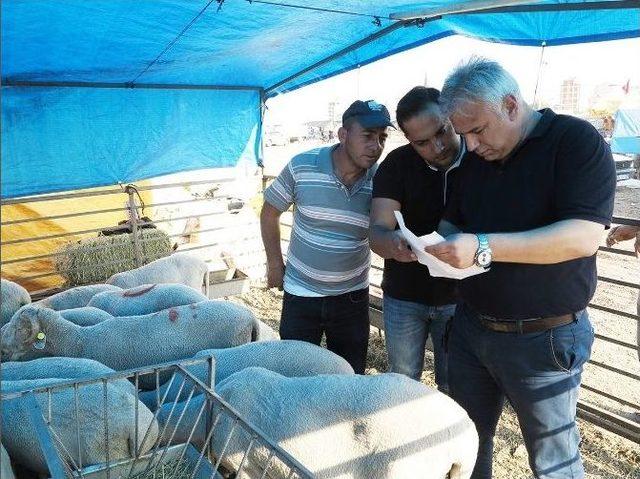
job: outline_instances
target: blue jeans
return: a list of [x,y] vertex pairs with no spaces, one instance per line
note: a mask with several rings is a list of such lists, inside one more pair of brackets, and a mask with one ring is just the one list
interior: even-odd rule
[[327,349],[341,356],[348,361],[357,374],[364,374],[365,370],[370,328],[369,317],[369,288],[365,288],[340,295],[321,297],[301,297],[284,292],[280,327],[279,332],[282,339],[289,339],[300,340],[320,345],[323,333],[326,337]]
[[385,294],[383,298],[383,310],[385,333],[385,342],[388,355],[389,371],[406,375],[412,379],[419,380],[424,366],[425,345],[428,337],[431,332],[434,352],[435,378],[439,390],[447,392],[447,359],[443,341],[448,321],[453,317],[456,305],[452,304],[440,306],[431,306],[420,303],[396,299]]
[[471,479],[491,478],[492,466],[493,439],[497,423],[502,412],[505,398],[509,400],[517,416],[528,454],[530,466],[536,478],[584,478],[584,472],[579,450],[580,437],[575,422],[578,393],[583,365],[590,357],[594,333],[586,311],[576,313],[574,322],[542,332],[522,334],[494,332],[483,327],[476,314],[467,305],[459,304],[452,324],[448,342],[450,396],[464,408],[476,425],[480,440],[477,461]]

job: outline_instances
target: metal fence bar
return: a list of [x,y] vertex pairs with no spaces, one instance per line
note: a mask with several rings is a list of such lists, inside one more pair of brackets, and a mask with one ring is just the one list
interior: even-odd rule
[[635,253],[631,251],[623,250],[618,248],[614,248],[603,246],[599,246],[599,251],[607,252],[620,255],[627,256],[635,257]]
[[120,207],[118,208],[114,208],[98,210],[94,210],[85,212],[72,213],[59,215],[46,216],[34,218],[28,218],[17,220],[13,220],[2,222],[0,224],[2,226],[10,226],[19,224],[23,224],[37,222],[42,222],[60,219],[73,218],[83,216],[93,215],[116,212],[122,211],[126,211],[128,209],[124,207]]
[[[65,273],[80,271],[93,270],[107,266],[112,266],[118,264],[124,263],[131,260],[131,258],[118,259],[118,260],[100,263],[95,265],[91,268],[84,268],[76,267],[64,269],[57,270],[52,272],[29,276],[23,277],[18,278],[24,281],[28,281],[57,275],[62,275]],[[145,255],[144,257],[147,259],[155,257],[153,255]],[[164,256],[158,256],[155,260]]]
[[601,390],[583,383],[582,382],[581,388],[612,400],[635,409],[636,410],[640,410],[640,405],[634,403],[623,399]]
[[[36,237],[23,238],[16,240],[7,241],[2,243],[4,246],[21,243],[47,240],[71,236],[77,236],[85,234],[100,232],[106,229],[106,227],[99,228],[95,228],[86,230],[82,230],[51,235],[38,236]],[[206,213],[195,215],[191,215],[167,219],[156,220],[149,222],[138,222],[136,226],[140,227],[182,220],[191,218],[195,216],[202,217],[206,217],[220,215],[220,212],[214,212],[212,213]]]
[[614,344],[627,348],[634,350],[634,351],[637,350],[637,346],[633,344],[618,340],[617,339],[606,336],[596,333],[594,334],[595,338]]
[[604,282],[618,285],[636,289],[640,289],[640,284],[625,281],[621,280],[617,280],[612,278],[601,276],[597,276],[598,280]]
[[621,311],[615,309],[600,305],[589,303],[590,308],[610,313],[621,316],[625,318],[631,319],[633,320],[640,321],[640,319],[637,314],[629,313]]
[[[57,252],[46,254],[19,258],[11,260],[0,261],[0,266],[49,258],[66,255],[69,253],[65,251],[57,251]],[[250,223],[242,223],[238,225],[215,227],[196,231],[194,234],[198,234],[237,228],[245,227],[250,225]],[[84,251],[95,251],[104,250],[112,248],[112,245],[95,245],[97,246],[87,247]],[[142,244],[156,241],[156,238],[141,238],[137,240]],[[170,238],[174,238],[184,236],[184,232],[166,235]],[[245,239],[256,238],[259,236],[258,235],[242,238]],[[211,243],[211,245],[217,245],[221,243]],[[186,251],[182,249],[179,251]]]
[[618,435],[626,438],[636,443],[640,443],[640,429],[638,425],[619,416],[611,413],[601,408],[578,401],[577,408],[577,416],[583,419]]
[[621,375],[640,381],[640,375],[635,374],[606,364],[595,360],[591,359],[587,361],[588,363]]
[[[11,260],[4,261],[0,261],[0,266],[3,266],[12,264],[32,261],[60,256],[68,255],[68,251],[57,251],[57,252],[46,254],[19,258]],[[83,251],[97,251],[111,249],[114,245],[109,244],[105,245],[98,245],[90,247],[86,247]],[[138,240],[140,244],[150,243],[158,240],[155,238],[142,238]],[[166,235],[170,238],[176,236],[182,236],[182,233],[174,235]]]
[[143,262],[142,253],[140,245],[138,242],[138,216],[135,199],[136,189],[128,185],[125,189],[128,196],[128,214],[130,219],[133,247],[135,255],[136,265],[138,267],[142,266]]
[[59,233],[59,234],[39,236],[35,237],[23,238],[15,240],[10,240],[2,243],[3,246],[8,246],[8,245],[24,243],[55,239],[60,238],[72,236],[78,236],[91,233],[96,233],[101,231],[105,229],[104,227],[100,228],[96,228],[90,229],[71,232]]
[[620,217],[614,216],[612,219],[612,224],[624,225],[639,226],[640,226],[640,219]]
[[[85,192],[68,193],[44,195],[21,197],[17,198],[5,199],[0,200],[0,206],[16,204],[21,204],[48,201],[63,200],[67,199],[80,198],[95,196],[103,196],[115,194],[120,194],[124,192],[124,185],[120,185],[120,188],[114,188],[106,190]],[[162,189],[189,186],[206,184],[225,183],[236,181],[236,178],[221,178],[219,179],[214,179],[194,181],[173,183],[139,187],[135,187],[139,191],[148,191],[158,189]]]
[[[0,400],[4,401],[23,397],[30,393],[37,394],[45,393],[53,389],[57,391],[69,389],[74,389],[75,385],[82,386],[101,384],[106,380],[111,382],[132,377],[137,373],[140,377],[169,369],[173,370],[177,368],[175,360],[161,363],[155,365],[118,371],[110,372],[97,377],[86,379],[71,379],[58,382],[53,386],[49,385],[41,386],[22,391],[13,391],[0,393]],[[178,361],[180,365],[183,369],[189,366],[206,365],[209,361],[209,357],[191,358]]]
[[[130,208],[124,207],[117,208],[113,208],[73,213],[58,215],[45,216],[34,218],[28,218],[17,220],[6,221],[0,223],[1,226],[9,226],[19,224],[23,224],[35,222],[42,222],[46,221],[86,216],[125,211],[126,211]],[[215,196],[209,197],[195,198],[187,200],[176,201],[160,203],[154,203],[142,205],[137,205],[136,209],[140,210],[150,208],[156,208],[164,206],[170,206],[182,204],[206,201],[213,201],[219,199],[226,198],[223,196]],[[218,214],[225,214],[228,212],[221,212]]]
[[37,401],[34,392],[29,392],[24,399],[27,404],[26,410],[31,424],[36,432],[39,445],[44,456],[52,479],[65,479],[66,477],[64,466],[54,446],[54,441],[48,428],[44,421],[43,414]]

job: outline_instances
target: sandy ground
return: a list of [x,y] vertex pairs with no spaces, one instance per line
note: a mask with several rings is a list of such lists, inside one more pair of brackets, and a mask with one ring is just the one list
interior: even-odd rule
[[[636,479],[640,476],[640,445],[608,432],[584,421],[578,420],[582,438],[581,450],[589,479],[605,478]],[[516,418],[511,409],[507,408],[501,419],[496,438],[494,458],[494,479],[522,479],[532,477],[528,467],[527,454],[523,445]],[[232,299],[249,307],[258,317],[277,330],[281,309],[282,293],[253,286],[250,291]],[[385,371],[387,367],[387,359],[384,344],[384,336],[373,328],[369,342],[368,367],[367,374],[374,374]],[[422,382],[431,386],[435,385],[433,374],[433,355],[427,351]]]

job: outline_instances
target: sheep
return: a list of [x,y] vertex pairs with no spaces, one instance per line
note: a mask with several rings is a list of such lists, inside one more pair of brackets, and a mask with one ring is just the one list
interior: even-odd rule
[[[97,361],[83,358],[55,357],[47,357],[31,360],[32,361],[8,362],[0,363],[0,377],[5,381],[46,379],[54,377],[63,377],[69,379],[89,379],[101,377],[114,372],[114,370]],[[119,387],[130,394],[135,394],[136,390],[134,385],[126,379],[120,379],[118,380],[111,380],[111,383]]]
[[1,279],[0,284],[0,327],[9,322],[12,316],[23,306],[31,303],[31,298],[27,290],[18,284],[9,280]]
[[[204,301],[199,303],[173,308],[146,316],[126,317],[116,317],[93,326],[80,327],[62,318],[58,311],[34,306],[23,307],[2,330],[1,342],[3,359],[17,360],[28,351],[37,351],[54,356],[81,357],[96,360],[117,371],[141,367],[190,357],[202,349],[231,347],[250,342],[255,318],[248,309],[233,303],[221,301]],[[154,386],[152,378],[141,377],[141,387],[149,388]]]
[[59,312],[62,317],[68,321],[80,326],[91,326],[112,318],[114,317],[106,311],[92,306],[87,306],[83,307],[61,310]]
[[57,311],[83,307],[87,305],[92,297],[100,292],[121,290],[117,286],[105,284],[95,284],[91,285],[81,286],[71,288],[34,303],[39,306],[49,308]]
[[[204,278],[208,279],[208,267],[206,263],[198,258],[184,254],[173,254],[173,255],[156,260],[138,268],[131,270],[114,274],[105,283],[115,285],[125,289],[141,286],[146,284],[163,283],[180,283],[191,287],[201,292]],[[208,297],[208,281],[204,281],[207,288],[206,293]]]
[[[79,385],[77,399],[73,388],[59,389],[51,393],[50,400],[48,393],[36,393],[36,399],[45,415],[51,410],[51,428],[62,442],[73,460],[78,464],[81,456],[83,466],[101,463],[106,459],[107,447],[105,440],[104,418],[106,413],[108,428],[108,450],[110,462],[133,457],[137,449],[140,454],[148,452],[158,438],[158,424],[151,412],[132,395],[112,384],[106,383],[107,401],[105,405],[105,386],[101,384]],[[25,396],[2,400],[3,443],[14,462],[41,474],[49,472],[38,442],[37,433],[31,421]],[[26,391],[69,381],[65,378],[49,378],[36,380],[2,381],[3,393]],[[138,433],[136,443],[136,412]]]
[[[214,357],[215,367],[215,383],[219,383],[240,370],[254,366],[259,366],[288,377],[310,376],[324,374],[354,374],[354,370],[346,360],[334,353],[328,350],[307,342],[292,340],[277,340],[279,341],[256,342],[225,349],[211,349],[198,352],[194,358]],[[178,372],[173,380],[162,385],[159,391],[148,391],[140,394],[140,400],[153,410],[158,407],[157,400],[163,398],[165,403],[185,400],[191,389],[185,384],[179,397],[178,396],[183,377]],[[187,367],[189,371],[206,384],[208,377],[208,365],[203,364]]]
[[105,311],[114,316],[134,316],[150,314],[173,307],[191,304],[207,300],[206,296],[188,286],[180,284],[150,284],[123,290],[103,292],[94,296],[88,305]]
[[15,479],[11,464],[10,459],[3,445],[0,444],[0,479]]
[[[394,478],[422,476],[433,478],[469,478],[474,467],[478,445],[478,436],[474,425],[462,408],[446,395],[399,374],[389,373],[371,376],[355,375],[328,375],[288,378],[266,369],[251,367],[233,374],[217,386],[217,393],[247,422],[267,434],[268,438],[293,456],[319,479],[352,478]],[[205,398],[201,395],[188,402],[178,403],[172,414],[168,405],[160,409],[158,416],[162,431],[161,444],[175,431],[174,442],[187,438]],[[251,439],[247,432],[236,429],[221,459],[224,466],[231,470],[237,470]],[[226,413],[221,413],[212,439],[214,452],[221,451],[233,426],[233,418]],[[246,477],[259,477],[268,456],[261,446],[253,448],[245,464]],[[288,470],[276,462],[269,469],[268,478],[288,478]],[[203,444],[206,421],[199,421],[193,437],[195,444]],[[184,416],[176,428],[177,420],[184,410]]]

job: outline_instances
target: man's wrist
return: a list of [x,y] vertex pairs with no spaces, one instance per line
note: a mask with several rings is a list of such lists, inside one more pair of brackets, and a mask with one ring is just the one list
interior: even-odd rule
[[280,262],[267,262],[267,265],[268,269],[277,269],[284,268],[284,262],[282,261],[278,261]]
[[491,264],[493,257],[492,251],[490,246],[489,235],[481,233],[475,233],[478,245],[474,257],[474,261],[475,265],[485,268],[488,268]]

